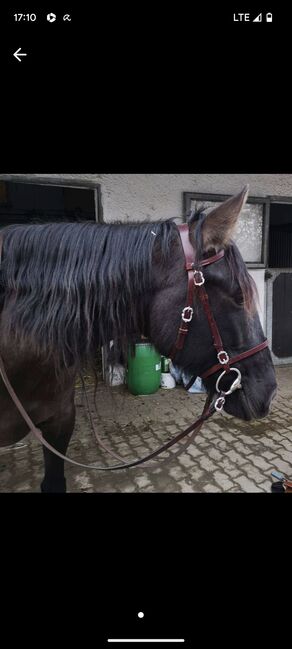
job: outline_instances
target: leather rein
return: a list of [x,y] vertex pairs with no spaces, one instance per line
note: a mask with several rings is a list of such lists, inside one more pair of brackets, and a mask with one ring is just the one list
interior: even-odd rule
[[[108,448],[98,435],[94,426],[89,408],[87,395],[85,391],[91,424],[99,445],[120,463],[108,466],[80,463],[64,455],[47,442],[40,429],[35,426],[16,394],[8,378],[3,361],[0,354],[0,374],[8,392],[18,411],[32,433],[41,444],[61,459],[79,467],[104,471],[112,471],[135,467],[155,458],[186,438],[188,439],[184,444],[180,444],[180,449],[165,460],[159,461],[158,465],[164,464],[171,458],[182,454],[192,442],[201,429],[203,423],[207,420],[216,412],[222,412],[227,396],[237,389],[241,388],[241,374],[239,369],[230,366],[240,361],[251,356],[268,347],[268,341],[266,340],[249,350],[237,355],[230,359],[228,354],[224,349],[220,334],[211,309],[207,293],[204,286],[205,280],[202,269],[206,266],[215,263],[224,257],[224,249],[211,257],[202,260],[197,263],[194,262],[194,251],[189,238],[189,229],[187,224],[177,226],[178,228],[185,259],[185,269],[188,275],[187,301],[181,315],[181,321],[176,341],[170,353],[171,360],[183,348],[193,314],[194,293],[196,291],[201,302],[211,331],[213,342],[217,355],[218,362],[201,375],[202,380],[223,369],[215,384],[217,394],[212,398],[208,395],[202,413],[194,423],[154,451],[139,459],[128,462]],[[236,376],[228,391],[220,390],[220,382],[224,375],[234,371]],[[0,265],[3,241],[0,235]],[[192,385],[196,378],[195,376],[188,384],[187,389]],[[148,466],[158,468],[156,464]]]

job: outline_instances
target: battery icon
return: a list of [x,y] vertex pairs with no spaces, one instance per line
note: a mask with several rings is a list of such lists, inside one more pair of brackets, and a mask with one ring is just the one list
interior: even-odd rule
[[266,22],[272,22],[273,18],[272,13],[267,13],[266,16]]

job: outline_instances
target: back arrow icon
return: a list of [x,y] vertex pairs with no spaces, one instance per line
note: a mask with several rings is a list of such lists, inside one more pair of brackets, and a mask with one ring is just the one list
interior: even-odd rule
[[17,51],[13,53],[13,56],[20,62],[21,62],[21,58],[18,57],[27,56],[27,53],[21,53],[21,46]]

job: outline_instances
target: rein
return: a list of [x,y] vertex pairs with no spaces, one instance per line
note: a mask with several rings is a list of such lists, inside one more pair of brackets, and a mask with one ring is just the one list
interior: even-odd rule
[[[16,394],[8,378],[3,361],[0,354],[0,374],[7,390],[18,411],[32,433],[41,444],[61,459],[77,466],[88,469],[94,469],[102,471],[113,471],[138,466],[156,457],[166,451],[189,435],[190,437],[173,456],[177,456],[183,453],[199,432],[204,422],[208,420],[215,412],[222,412],[227,396],[237,389],[241,388],[241,374],[238,369],[229,366],[251,356],[268,347],[268,341],[266,340],[255,347],[230,359],[227,353],[224,349],[220,334],[213,316],[204,284],[205,280],[202,268],[208,265],[215,263],[224,257],[224,250],[195,264],[194,259],[194,251],[189,238],[189,229],[187,224],[178,226],[185,258],[185,268],[188,274],[188,281],[187,302],[182,312],[180,325],[176,341],[169,357],[173,359],[177,352],[183,348],[187,334],[189,330],[188,326],[193,317],[193,310],[194,290],[198,291],[199,298],[203,306],[211,332],[214,345],[219,363],[213,366],[201,375],[202,380],[206,378],[225,367],[216,382],[216,393],[213,399],[208,395],[202,413],[196,421],[183,431],[179,432],[175,437],[144,457],[130,462],[125,462],[120,456],[113,452],[105,445],[97,434],[89,411],[90,421],[97,440],[104,450],[117,459],[120,463],[115,465],[107,466],[80,463],[62,454],[46,441],[40,429],[35,426]],[[220,379],[226,374],[234,371],[237,375],[228,391],[219,390]],[[1,261],[3,240],[0,234],[0,265]],[[196,377],[188,383],[187,389],[192,385]],[[167,456],[167,460],[159,461],[159,465],[169,460]],[[151,466],[157,468],[157,464]],[[85,390],[86,398],[88,403],[87,395]]]

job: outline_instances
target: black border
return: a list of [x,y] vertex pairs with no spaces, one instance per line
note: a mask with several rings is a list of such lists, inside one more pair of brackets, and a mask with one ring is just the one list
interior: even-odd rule
[[[97,50],[90,66],[76,64],[72,69],[41,67],[36,70],[9,65],[2,75],[1,173],[292,173],[289,80],[291,23],[287,3],[281,14],[284,25],[279,46],[276,42],[276,21],[271,36],[264,36],[263,27],[223,24],[221,5],[210,10],[209,5],[192,7],[182,16],[177,9],[159,13],[156,6],[138,17],[146,33],[134,28],[123,5],[111,12],[109,23],[100,12],[98,27],[93,19],[90,36]],[[19,631],[18,642],[40,645],[40,637],[50,644],[75,641],[79,632],[84,646],[97,643],[104,620],[115,593],[125,608],[144,596],[142,608],[154,599],[162,605],[171,599],[179,612],[188,609],[194,647],[217,644],[219,638],[233,647],[240,638],[245,646],[275,642],[290,635],[289,595],[284,594],[291,581],[289,571],[290,507],[285,494],[76,494],[60,495],[28,494],[1,494],[2,604],[2,636],[7,628],[11,645]],[[103,42],[97,47],[105,25],[110,25],[112,59],[103,57]],[[6,42],[6,27],[1,23],[1,53]],[[34,635],[35,622],[41,621],[41,634]],[[124,24],[127,20],[131,35],[126,49],[127,36]],[[208,21],[202,26],[201,18],[204,11]],[[6,621],[12,611],[12,624]],[[259,614],[263,603],[265,616]],[[232,621],[237,629],[231,632]]]
[[[3,567],[2,590],[3,609],[2,622],[13,600],[18,622],[9,631],[14,636],[18,630],[22,639],[29,637],[33,645],[34,631],[33,618],[42,620],[42,631],[51,642],[57,631],[59,640],[81,637],[84,646],[93,642],[99,647],[106,637],[126,637],[120,632],[132,634],[137,628],[136,612],[143,609],[152,623],[146,629],[161,636],[161,619],[174,634],[183,632],[190,642],[185,647],[192,647],[225,639],[225,645],[234,646],[238,634],[243,638],[281,637],[290,622],[288,612],[289,598],[285,598],[285,586],[289,585],[289,548],[290,506],[285,494],[199,495],[122,495],[26,496],[1,494]],[[28,584],[33,594],[28,596]]]

